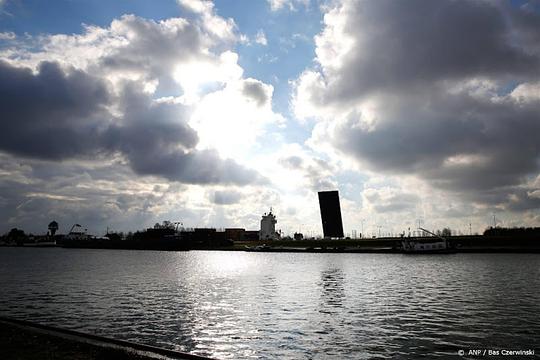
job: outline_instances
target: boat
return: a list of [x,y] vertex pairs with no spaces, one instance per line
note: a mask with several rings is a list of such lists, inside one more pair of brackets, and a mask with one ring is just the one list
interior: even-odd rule
[[85,229],[79,224],[74,224],[71,228],[69,232],[66,236],[66,240],[71,241],[88,241],[93,239],[94,237],[88,234],[87,233],[87,229]]
[[264,252],[269,251],[274,248],[266,244],[262,244],[264,245],[252,246],[246,246],[244,247],[244,251],[257,252]]
[[405,254],[447,254],[456,253],[456,249],[452,245],[446,238],[439,235],[433,233],[423,228],[418,228],[421,230],[432,235],[436,238],[434,240],[432,237],[412,238],[404,238],[401,242],[401,252]]

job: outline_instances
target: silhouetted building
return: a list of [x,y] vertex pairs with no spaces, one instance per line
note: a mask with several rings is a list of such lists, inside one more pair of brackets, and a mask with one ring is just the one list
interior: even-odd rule
[[255,230],[246,230],[244,234],[244,241],[258,241],[259,239],[259,231]]
[[196,228],[190,231],[185,231],[181,232],[182,238],[186,239],[191,245],[193,249],[202,249],[212,247],[220,247],[229,246],[233,244],[233,242],[226,238],[226,231],[218,231],[214,228]]
[[217,232],[215,228],[195,228],[194,231],[194,240],[197,245],[210,246],[214,244],[217,239],[216,238]]
[[232,240],[235,241],[244,241],[245,229],[241,228],[226,228],[225,231],[225,235],[226,239]]
[[322,222],[324,237],[344,237],[343,228],[340,208],[339,195],[338,191],[323,191],[318,193],[320,208]]

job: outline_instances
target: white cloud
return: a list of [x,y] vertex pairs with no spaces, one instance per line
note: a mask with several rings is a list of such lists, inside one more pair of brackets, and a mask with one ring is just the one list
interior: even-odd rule
[[[253,79],[243,79],[239,78],[228,82],[223,89],[208,94],[202,97],[196,106],[190,123],[197,131],[200,137],[199,148],[215,148],[225,157],[248,160],[250,151],[253,147],[265,141],[264,136],[266,126],[283,122],[283,118],[272,111],[271,102],[274,87]],[[255,86],[260,87],[260,93],[246,93],[246,86]]]
[[214,5],[212,1],[200,0],[178,0],[178,3],[185,8],[195,13],[201,14],[208,13],[212,13],[213,11]]
[[195,25],[182,18],[174,18],[163,20],[158,22],[130,15],[125,15],[118,19],[114,19],[108,27],[85,25],[82,34],[66,35],[67,34],[43,35],[26,40],[32,43],[31,47],[20,47],[9,52],[0,52],[0,56],[14,64],[36,68],[40,61],[55,61],[66,66],[71,66],[103,76],[112,81],[165,79],[171,77],[172,72],[178,63],[189,63],[195,61],[216,58],[209,50],[217,40],[211,35],[202,31]]
[[[14,40],[16,38],[16,34],[13,32],[0,32],[0,40]],[[2,3],[0,3],[0,8],[2,5]]]
[[205,93],[212,92],[217,87],[221,87],[231,81],[235,81],[241,78],[243,74],[243,70],[238,64],[238,55],[230,51],[225,51],[217,57],[210,57],[202,58],[197,61],[191,61],[187,63],[179,63],[173,72],[173,76],[177,83],[182,87],[183,91],[182,101],[186,103],[191,104],[200,101],[200,96]]
[[295,90],[293,94],[292,103],[292,107],[295,115],[298,119],[305,120],[311,117],[324,117],[324,108],[321,108],[318,104],[323,103],[322,94],[321,90],[325,87],[324,77],[318,72],[310,70],[305,70],[299,77],[299,78],[291,83]]
[[233,19],[225,19],[222,17],[217,15],[215,11],[213,2],[206,0],[177,0],[180,5],[188,10],[200,15],[200,25],[209,33],[223,41],[234,41],[238,40],[235,33],[236,25]]
[[257,33],[255,38],[255,42],[258,44],[265,46],[267,45],[267,40],[264,32],[261,28]]
[[535,83],[523,83],[518,85],[509,95],[512,99],[520,103],[540,102],[540,82]]
[[309,6],[310,0],[267,0],[270,5],[271,10],[273,11],[277,11],[281,9],[286,8],[291,11],[296,11],[298,6],[301,5],[307,7]]

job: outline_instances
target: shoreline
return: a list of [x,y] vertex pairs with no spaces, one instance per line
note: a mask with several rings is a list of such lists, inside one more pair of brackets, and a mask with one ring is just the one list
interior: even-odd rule
[[[196,248],[182,250],[166,249],[140,249],[118,248],[83,247],[66,247],[58,245],[39,246],[29,245],[18,246],[16,245],[0,245],[0,248],[32,248],[49,249],[53,248],[74,249],[114,250],[152,251],[220,251],[243,252],[287,253],[349,253],[394,254],[405,254],[400,249],[375,247],[353,247],[347,248],[337,247],[317,248],[305,248],[280,246],[270,247],[263,249],[250,249],[235,247],[218,247]],[[460,247],[455,249],[454,253],[519,253],[540,254],[540,247],[521,247],[488,246],[484,247]]]
[[[0,246],[49,248],[51,247],[122,250],[188,251],[192,250],[223,251],[322,253],[441,253],[441,251],[423,251],[425,244],[425,249],[442,248],[441,239],[444,240],[445,253],[540,253],[540,228],[518,228],[514,229],[496,228],[486,230],[483,235],[455,235],[442,237],[426,230],[423,236],[403,236],[360,238],[302,238],[294,239],[288,236],[271,240],[260,240],[242,236],[232,231],[218,232],[213,228],[200,228],[193,231],[176,232],[171,229],[149,229],[145,232],[123,237],[117,234],[111,234],[105,237],[83,236],[74,238],[60,234],[53,236],[36,236],[24,241],[11,242],[1,241]],[[414,241],[419,249],[411,252],[410,245]]]
[[80,332],[11,318],[0,317],[0,358],[8,360],[25,359],[92,360],[103,359],[138,360],[158,359],[209,360],[210,358],[142,344],[100,336]]

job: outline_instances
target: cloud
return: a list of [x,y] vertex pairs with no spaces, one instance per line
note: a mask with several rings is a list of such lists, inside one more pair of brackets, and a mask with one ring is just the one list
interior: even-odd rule
[[[180,104],[154,101],[138,89],[137,83],[126,83],[120,96],[116,98],[109,92],[105,81],[91,76],[80,70],[70,69],[65,73],[57,63],[43,62],[38,67],[36,75],[26,68],[18,68],[2,62],[0,66],[0,106],[4,111],[1,149],[12,154],[51,160],[78,158],[88,159],[118,153],[124,156],[137,174],[162,176],[170,180],[188,183],[230,183],[245,184],[259,180],[261,176],[229,159],[222,160],[214,150],[199,151],[194,149],[198,139],[196,132],[186,124],[187,108]],[[115,101],[116,109],[121,115],[116,117],[105,108]]]
[[65,34],[43,35],[26,38],[24,42],[13,43],[14,46],[0,52],[0,57],[16,66],[25,66],[35,69],[39,63],[44,61],[57,62],[64,67],[73,67],[107,79],[112,83],[121,87],[123,81],[139,81],[141,85],[150,91],[168,95],[178,95],[180,85],[186,97],[191,92],[197,92],[199,87],[212,82],[221,83],[232,77],[241,76],[242,70],[236,63],[234,54],[229,50],[224,50],[236,40],[235,34],[224,32],[216,34],[205,29],[212,24],[201,18],[191,21],[181,18],[171,18],[157,21],[132,15],[124,15],[118,19],[114,19],[108,27],[84,25],[82,34],[69,35]]
[[276,11],[280,10],[284,8],[288,8],[291,11],[296,11],[298,5],[302,5],[306,7],[309,6],[310,0],[267,0],[269,4],[272,11]]
[[298,169],[302,167],[304,160],[299,156],[294,155],[283,158],[280,159],[280,163],[284,166],[288,168],[294,169]]
[[[23,228],[25,231],[40,234],[46,233],[48,222],[55,220],[60,223],[60,233],[67,233],[74,223],[82,224],[92,234],[103,235],[107,227],[114,231],[131,231],[143,229],[163,220],[181,221],[187,226],[236,226],[257,225],[258,215],[254,215],[252,208],[243,204],[236,207],[228,207],[228,211],[220,218],[208,216],[215,211],[215,204],[206,196],[208,192],[203,186],[182,184],[157,177],[138,177],[122,159],[117,157],[96,163],[87,163],[74,160],[68,160],[61,162],[16,158],[0,153],[0,218],[0,233],[4,233],[15,227]],[[262,197],[265,191],[257,187],[247,187],[250,200]],[[249,218],[251,222],[238,221],[237,216]],[[228,188],[221,185],[219,191],[228,192]]]
[[225,191],[217,191],[213,192],[211,199],[211,200],[214,204],[221,205],[229,205],[238,203],[242,198],[242,194],[240,192],[229,190]]
[[413,193],[408,193],[397,191],[394,189],[386,187],[378,189],[368,188],[363,191],[363,197],[367,207],[371,207],[376,213],[388,213],[408,211],[414,210],[420,200],[419,196]]
[[213,2],[205,0],[178,0],[179,4],[186,9],[199,15],[200,17],[199,23],[202,28],[206,30],[207,33],[221,40],[235,41],[236,37],[235,33],[236,29],[236,25],[233,19],[225,19],[217,15],[215,11]]
[[290,144],[282,149],[282,153],[277,160],[277,163],[285,169],[289,173],[288,177],[288,181],[293,182],[295,177],[300,176],[302,180],[297,184],[298,190],[304,191],[307,189],[313,193],[325,190],[335,190],[338,186],[335,177],[336,169],[332,164],[320,158],[313,154],[309,154],[296,144]]
[[512,33],[513,23],[508,23],[505,10],[492,3],[465,0],[432,2],[421,0],[403,3],[384,0],[375,2],[345,2],[325,15],[325,27],[322,33],[316,37],[316,52],[325,80],[323,87],[313,91],[324,91],[324,102],[337,102],[345,104],[377,92],[392,92],[429,85],[439,81],[457,81],[475,77],[509,77],[524,79],[539,69],[539,58],[526,49],[530,41]]
[[[126,73],[132,76],[148,77],[161,79],[171,75],[179,62],[184,62],[194,58],[205,58],[204,48],[210,46],[213,39],[202,33],[197,26],[181,18],[172,18],[157,22],[132,15],[124,15],[119,19],[113,20],[109,29],[89,27],[86,35],[79,38],[63,35],[52,37],[50,41],[56,46],[65,47],[65,45],[56,43],[68,36],[73,43],[71,47],[73,52],[93,35],[102,38],[93,45],[101,52],[98,62],[92,64],[92,68],[101,71],[112,71],[116,73]],[[153,56],[149,54],[159,54],[159,56]]]
[[255,148],[259,147],[269,127],[283,124],[285,120],[282,116],[272,110],[272,101],[273,87],[251,78],[245,79],[230,79],[222,89],[204,95],[194,107],[194,112],[190,119],[190,124],[198,133],[200,140],[198,148],[216,148],[223,156],[236,159],[241,158],[247,159]]
[[[95,234],[104,234],[106,226],[112,226],[117,230],[131,229],[134,221],[140,226],[151,225],[153,220],[164,210],[160,207],[168,206],[168,199],[153,190],[156,180],[145,183],[135,177],[128,167],[114,161],[101,163],[90,167],[72,161],[57,162],[29,159],[16,159],[0,153],[0,172],[6,176],[0,176],[0,215],[3,220],[0,224],[0,231],[4,232],[13,227],[21,227],[28,231],[40,234],[45,233],[47,224],[54,219],[60,223],[61,233],[67,233],[71,225],[78,222]],[[177,204],[180,198],[179,194],[175,194]]]
[[273,87],[259,80],[243,77],[243,70],[232,48],[239,37],[233,20],[219,17],[211,2],[182,2],[192,7],[189,19],[173,18],[156,21],[126,14],[105,26],[84,25],[81,34],[44,34],[7,40],[8,47],[0,48],[0,124],[4,130],[0,135],[0,189],[0,213],[3,219],[2,228],[20,226],[35,230],[38,223],[49,223],[52,216],[63,223],[83,223],[95,232],[101,232],[104,223],[125,230],[137,229],[168,218],[181,218],[192,224],[216,225],[209,220],[236,222],[235,216],[251,217],[252,207],[235,210],[234,214],[209,215],[214,204],[205,194],[216,184],[223,193],[221,201],[233,201],[235,191],[226,189],[232,185],[252,185],[254,195],[269,182],[251,167],[250,151],[267,127],[281,124],[285,119],[272,111]]
[[[297,116],[317,119],[310,143],[316,147],[330,146],[338,154],[352,159],[363,169],[390,175],[413,175],[429,183],[432,187],[453,193],[466,200],[516,209],[519,203],[526,207],[533,204],[523,190],[529,178],[537,175],[540,169],[540,149],[536,135],[540,130],[540,104],[537,93],[540,54],[533,40],[535,27],[540,21],[540,14],[496,3],[473,1],[427,1],[399,2],[382,0],[374,2],[338,2],[324,16],[325,28],[316,38],[317,67],[305,71],[295,82],[294,109]],[[507,199],[513,195],[514,204]]]
[[357,125],[362,118],[362,114],[352,114],[345,120],[337,124],[332,133],[333,144],[337,148],[363,162],[373,169],[382,171],[420,174],[437,186],[457,190],[464,188],[474,190],[519,184],[523,176],[538,170],[536,160],[540,154],[534,134],[540,129],[536,110],[539,104],[532,106],[521,106],[509,99],[496,101],[478,100],[467,95],[453,96],[429,96],[429,108],[425,107],[426,95],[416,100],[404,96],[399,100],[394,100],[390,107],[383,99],[376,108],[378,122],[373,129]]
[[264,31],[261,28],[257,33],[255,38],[255,42],[258,44],[265,46],[268,44],[267,41]]
[[229,159],[221,159],[218,153],[214,150],[197,150],[198,135],[187,123],[187,108],[180,104],[163,102],[157,103],[135,89],[134,84],[125,91],[122,102],[124,108],[122,121],[117,125],[111,126],[104,135],[105,146],[109,149],[119,151],[126,156],[135,172],[142,175],[153,175],[162,176],[170,180],[183,182],[204,184],[213,183],[234,183],[243,185],[260,180],[260,176],[254,171],[248,169]]
[[242,94],[251,99],[255,101],[258,106],[263,106],[269,102],[271,98],[273,89],[268,85],[265,84],[260,81],[253,79],[246,79],[243,84]]
[[519,103],[523,103],[538,102],[540,101],[540,82],[535,83],[524,83],[520,84],[514,88],[512,92],[509,94],[512,99]]
[[[16,35],[14,32],[0,32],[0,41],[3,40],[12,40],[16,39],[17,36]],[[0,1],[0,7],[1,9],[2,4]]]
[[0,105],[3,115],[0,120],[3,130],[0,135],[0,149],[19,155],[48,159],[60,159],[83,155],[93,155],[99,147],[97,138],[101,131],[99,124],[103,116],[108,116],[105,108],[112,98],[105,82],[74,68],[64,72],[56,62],[41,62],[35,75],[30,69],[14,67],[0,60]]
[[213,9],[214,5],[212,1],[200,0],[178,0],[178,3],[185,8],[195,13],[203,14],[205,13],[209,13],[213,12]]

